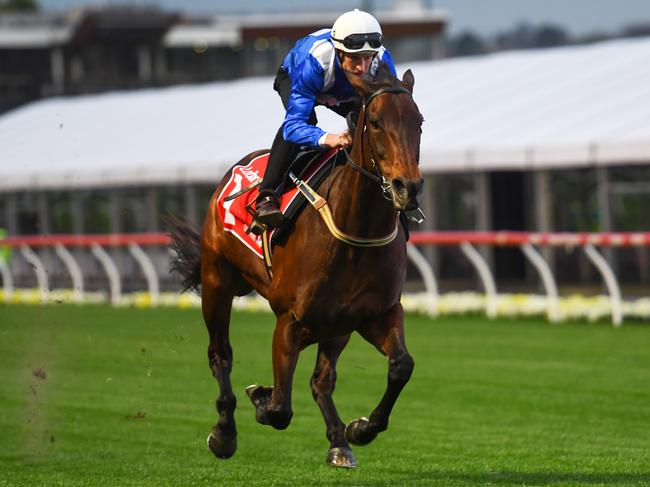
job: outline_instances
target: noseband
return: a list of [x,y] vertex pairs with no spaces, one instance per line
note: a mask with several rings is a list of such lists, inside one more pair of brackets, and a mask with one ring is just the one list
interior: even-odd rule
[[[370,161],[375,174],[367,170],[353,160],[350,155],[348,150],[343,148],[347,160],[347,164],[365,176],[379,184],[385,199],[392,201],[390,190],[390,182],[383,177],[375,160],[372,146],[368,140],[368,146],[370,153]],[[362,105],[363,111],[363,128],[362,126],[363,135],[367,135],[367,110],[371,102],[378,96],[389,93],[394,94],[406,94],[412,97],[412,93],[401,87],[390,86],[382,87],[368,95],[364,100]]]

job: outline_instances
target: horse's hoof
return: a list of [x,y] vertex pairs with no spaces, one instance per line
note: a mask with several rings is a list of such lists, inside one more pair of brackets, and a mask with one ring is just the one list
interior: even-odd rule
[[247,386],[245,390],[246,393],[249,398],[253,401],[253,395],[255,390],[259,387],[262,387],[257,384],[252,384],[248,386]]
[[229,437],[213,430],[208,436],[207,441],[208,446],[216,457],[222,459],[227,459],[233,456],[236,450],[237,446],[236,436]]
[[271,396],[273,389],[272,387],[266,387],[254,384],[247,387],[245,391],[256,410],[256,421],[261,424],[266,425],[271,424],[267,414],[267,410],[266,406]]
[[287,429],[290,424],[293,414],[291,410],[287,411],[283,410],[275,410],[265,409],[263,414],[257,417],[258,422],[262,424],[266,424],[271,425],[274,429],[281,430]]
[[272,394],[273,388],[271,387],[265,387],[257,384],[253,384],[246,387],[245,391],[246,393],[256,407],[262,400],[268,400]]
[[351,421],[345,428],[345,437],[349,443],[361,446],[369,443],[376,438],[377,434],[378,433],[370,431],[369,426],[369,420],[364,417]]
[[327,464],[333,467],[342,468],[356,468],[357,465],[356,460],[351,449],[346,447],[334,447],[329,450],[327,457]]

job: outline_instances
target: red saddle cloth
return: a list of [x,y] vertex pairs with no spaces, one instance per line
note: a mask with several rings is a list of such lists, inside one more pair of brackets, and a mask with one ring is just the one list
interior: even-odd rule
[[[228,196],[233,195],[262,178],[268,162],[269,153],[253,158],[246,166],[234,166],[229,179],[217,199],[217,210],[223,224],[224,230],[232,234],[259,257],[263,259],[262,237],[246,232],[252,221],[253,217],[246,207],[256,199],[259,193],[258,186],[230,201],[224,201]],[[331,149],[320,154],[303,173],[301,179],[308,182],[331,157],[336,153],[338,149]],[[281,210],[284,214],[288,208],[300,194],[297,187],[293,186],[281,196]]]

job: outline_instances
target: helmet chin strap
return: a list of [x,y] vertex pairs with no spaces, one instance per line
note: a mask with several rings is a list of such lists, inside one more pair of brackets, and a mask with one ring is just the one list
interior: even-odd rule
[[343,61],[343,51],[340,50],[335,48],[336,54],[338,58],[339,62],[339,63],[342,67]]

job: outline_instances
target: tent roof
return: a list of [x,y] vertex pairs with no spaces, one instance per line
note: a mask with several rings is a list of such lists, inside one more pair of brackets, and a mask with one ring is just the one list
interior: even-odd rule
[[[565,167],[605,164],[650,164],[650,46],[649,38],[554,49],[510,52],[486,56],[411,64],[416,79],[415,98],[426,120],[421,148],[421,166],[424,172]],[[188,182],[216,182],[229,166],[250,151],[269,146],[283,116],[280,100],[271,88],[272,78],[264,77],[228,82],[42,100],[0,116],[0,190],[42,187],[48,188]],[[322,127],[337,131],[345,126],[343,119],[329,111],[318,109]],[[398,66],[402,74],[407,66]]]
[[426,170],[534,168],[641,163],[650,164],[650,38],[639,39],[612,41],[593,45],[529,51],[518,51],[482,57],[458,58],[439,63],[413,65],[416,76],[416,98],[427,120],[424,129],[426,139],[422,146],[422,157]]

